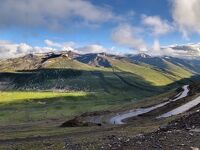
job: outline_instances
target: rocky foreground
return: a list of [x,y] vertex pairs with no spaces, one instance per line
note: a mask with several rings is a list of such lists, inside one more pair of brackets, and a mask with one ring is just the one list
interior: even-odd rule
[[195,150],[199,150],[200,146],[200,107],[199,105],[197,110],[196,108],[195,111],[190,114],[186,116],[184,116],[169,123],[169,124],[165,126],[161,126],[159,130],[155,132],[147,134],[146,135],[140,134],[134,137],[124,137],[110,136],[106,138],[108,138],[108,142],[104,144],[101,148],[103,149],[107,149],[130,150],[136,149],[145,150],[160,150],[158,149],[165,150],[179,149],[190,150],[188,149]]
[[89,149],[94,150],[92,149],[113,150],[199,150],[200,148],[200,105],[189,112],[188,113],[188,114],[172,121],[166,125],[162,125],[157,131],[151,133],[145,134],[139,134],[135,136],[130,136],[108,135],[103,136],[105,137],[100,137],[98,141],[96,142],[84,142],[77,144],[72,144],[70,141],[66,142],[66,149],[75,150]]
[[[179,149],[188,150],[188,149],[195,150],[199,150],[200,146],[200,104],[196,106],[189,110],[180,117],[178,117],[174,120],[170,122],[166,125],[166,124],[160,126],[160,127],[157,131],[145,134],[139,134],[137,135],[133,134],[133,136],[125,136],[127,135],[122,136],[114,134],[106,134],[102,137],[99,137],[99,141],[98,139],[97,142],[88,143],[90,142],[83,142],[79,145],[77,145],[69,144],[71,150],[72,149],[100,149],[111,150],[109,149],[118,150],[154,150],[170,150],[174,149],[175,150]],[[69,121],[64,123],[63,126],[68,125],[72,126],[73,125],[77,125],[77,121],[79,126],[80,124],[80,119],[75,118],[75,119]],[[196,90],[192,85],[190,94],[194,91],[199,93],[198,89],[200,88],[196,86]],[[158,120],[153,120],[155,121],[162,120],[164,119],[156,119]],[[95,114],[91,114],[89,115],[93,115]]]

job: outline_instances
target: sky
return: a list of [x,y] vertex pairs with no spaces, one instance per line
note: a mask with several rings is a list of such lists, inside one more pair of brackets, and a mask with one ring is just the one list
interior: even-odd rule
[[[156,55],[182,55],[190,51],[200,55],[200,12],[200,0],[50,0],[46,1],[42,0],[1,0],[0,11],[0,58],[17,56],[29,53],[38,53],[51,51],[68,50],[73,50],[80,53],[103,52],[119,54],[143,52],[147,52]],[[182,45],[181,49],[176,47]]]

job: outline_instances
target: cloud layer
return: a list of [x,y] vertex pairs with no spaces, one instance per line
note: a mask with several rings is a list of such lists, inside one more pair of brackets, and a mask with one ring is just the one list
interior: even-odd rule
[[[44,40],[47,45],[46,47],[33,47],[25,43],[21,43],[17,44],[6,41],[0,41],[0,59],[18,57],[23,56],[27,54],[34,53],[58,52],[63,50],[72,51],[82,54],[89,53],[98,53],[105,52],[115,54],[125,54],[123,53],[118,53],[115,49],[111,48],[106,48],[101,45],[97,44],[92,44],[80,47],[74,44],[70,46],[66,46],[66,43],[73,43],[71,42],[58,43],[50,40]],[[171,46],[161,47],[159,41],[155,39],[153,46],[150,51],[146,52],[154,56],[169,56],[185,58],[199,58],[200,56],[200,43],[194,44],[176,45]],[[54,47],[50,47],[50,45],[52,46]]]
[[8,58],[17,57],[32,53],[42,53],[54,51],[56,49],[54,49],[50,47],[33,47],[25,43],[19,43],[19,44],[8,42],[10,41],[0,41],[0,55],[1,53],[0,57],[1,59],[4,58]]
[[46,39],[44,42],[48,47],[52,47],[64,49],[72,47],[75,47],[76,45],[76,43],[71,41],[69,42],[65,42],[61,43],[55,42],[51,40]]
[[25,43],[20,43],[18,44],[7,41],[0,41],[0,59],[10,58],[23,56],[32,53],[32,54],[39,53],[55,52],[64,51],[73,51],[81,54],[90,53],[102,53],[100,52],[116,53],[110,48],[106,48],[101,45],[97,44],[91,44],[84,46],[80,46],[82,47],[77,46],[76,43],[72,42],[68,42],[60,43],[49,40],[45,40],[44,43],[48,46],[44,47],[33,47]]
[[161,47],[159,41],[157,40],[155,40],[153,46],[149,52],[148,50],[148,53],[154,56],[169,56],[183,58],[189,58],[187,59],[195,58],[199,58],[200,56],[200,43],[192,44],[188,43],[190,44],[180,45],[173,45],[169,46]]
[[171,0],[172,6],[172,12],[173,18],[178,27],[178,28],[182,33],[185,38],[188,38],[189,35],[196,32],[200,34],[200,12],[199,14],[200,6],[200,1],[198,0]]
[[173,29],[173,27],[167,22],[169,21],[163,20],[158,16],[143,16],[142,19],[143,24],[149,27],[150,27],[150,29],[153,35],[156,36],[164,35],[165,34],[172,31]]
[[90,1],[80,0],[47,0],[49,1],[41,0],[1,0],[0,9],[0,26],[24,26],[28,27],[39,26],[43,26],[51,28],[59,28],[65,26],[68,22],[70,20],[79,20],[79,23],[83,22],[90,23],[101,23],[117,19],[117,15],[116,17],[108,8],[93,5]]

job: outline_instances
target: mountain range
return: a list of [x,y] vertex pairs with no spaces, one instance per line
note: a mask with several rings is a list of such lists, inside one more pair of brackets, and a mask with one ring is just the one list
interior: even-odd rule
[[163,92],[179,86],[187,82],[192,82],[193,80],[197,80],[197,76],[200,72],[200,60],[194,59],[184,59],[172,57],[155,57],[142,53],[135,55],[129,55],[121,56],[102,53],[79,54],[71,51],[65,51],[58,53],[31,54],[20,57],[0,61],[0,90],[52,90],[50,91],[58,90],[100,92],[104,92],[108,94],[114,95],[117,93],[124,93],[125,96],[139,98],[153,95],[157,93]]

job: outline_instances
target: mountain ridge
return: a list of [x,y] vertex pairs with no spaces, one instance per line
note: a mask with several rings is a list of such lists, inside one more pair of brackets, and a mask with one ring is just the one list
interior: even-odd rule
[[[22,90],[59,90],[72,90],[98,92],[103,91],[106,93],[113,94],[126,90],[125,93],[145,96],[151,94],[156,94],[147,91],[153,88],[158,92],[165,91],[167,86],[180,80],[190,78],[196,75],[196,71],[191,71],[173,63],[163,58],[155,58],[144,53],[140,55],[130,56],[132,55],[123,56],[101,53],[78,54],[71,51],[65,51],[58,53],[47,53],[34,55],[32,54],[17,58],[9,59],[0,62],[0,73],[1,71],[0,82],[5,83],[6,80],[8,86],[4,89],[2,84],[1,90],[11,89]],[[175,83],[171,88],[176,88]],[[5,75],[6,71],[10,74]]]

